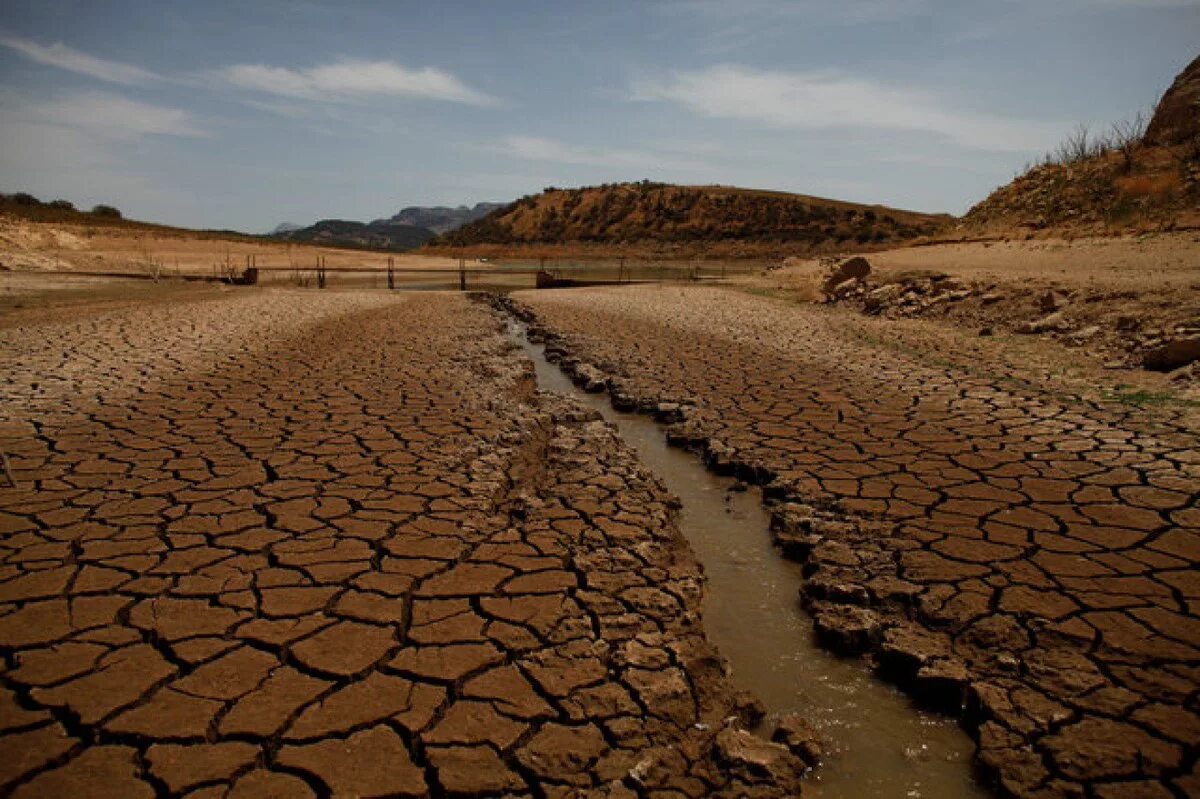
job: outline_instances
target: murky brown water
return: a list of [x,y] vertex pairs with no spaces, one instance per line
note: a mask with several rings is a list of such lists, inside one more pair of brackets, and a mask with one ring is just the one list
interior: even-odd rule
[[710,474],[696,456],[667,445],[663,428],[646,416],[615,411],[606,396],[583,393],[513,325],[512,336],[534,362],[540,389],[566,394],[599,411],[638,452],[642,460],[682,502],[680,527],[704,568],[708,580],[704,617],[707,634],[732,666],[735,684],[758,695],[772,715],[797,711],[824,736],[827,752],[822,766],[810,775],[806,795],[830,799],[987,797],[991,794],[975,780],[971,763],[974,744],[953,720],[918,709],[897,690],[873,677],[862,661],[837,657],[817,647],[810,618],[799,605],[800,569],[777,553],[770,540],[769,518],[757,490],[730,494],[734,480]]

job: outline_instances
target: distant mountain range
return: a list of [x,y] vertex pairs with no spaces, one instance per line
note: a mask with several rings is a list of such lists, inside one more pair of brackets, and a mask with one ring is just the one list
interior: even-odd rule
[[322,220],[306,227],[285,222],[275,227],[269,235],[274,238],[333,246],[398,251],[415,249],[438,235],[453,231],[464,225],[475,221],[498,209],[505,207],[504,203],[479,203],[471,207],[406,207],[390,218],[374,220],[368,223],[333,219]]
[[389,219],[376,220],[371,224],[400,224],[426,228],[440,235],[482,218],[494,210],[505,207],[508,203],[496,203],[482,202],[470,207],[463,205],[453,208],[440,206],[434,207],[405,207]]

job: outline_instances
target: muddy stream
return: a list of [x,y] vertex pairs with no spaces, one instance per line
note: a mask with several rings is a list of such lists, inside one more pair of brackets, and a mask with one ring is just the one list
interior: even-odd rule
[[807,776],[806,795],[828,799],[987,797],[991,794],[975,780],[972,764],[973,743],[954,720],[916,708],[902,693],[873,676],[861,660],[841,658],[818,647],[810,619],[799,604],[800,566],[784,559],[771,543],[768,515],[758,489],[731,492],[735,480],[710,473],[696,455],[668,446],[663,428],[647,416],[615,411],[606,394],[586,394],[543,356],[542,348],[529,342],[519,324],[509,325],[510,336],[534,362],[539,388],[564,394],[601,413],[637,451],[641,459],[682,502],[679,526],[703,567],[708,582],[703,610],[706,634],[732,666],[734,684],[755,694],[765,705],[769,717],[796,711],[821,733],[825,750],[822,765]]

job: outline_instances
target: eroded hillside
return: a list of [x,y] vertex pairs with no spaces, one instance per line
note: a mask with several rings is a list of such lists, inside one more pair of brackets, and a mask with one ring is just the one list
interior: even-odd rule
[[538,195],[526,197],[471,224],[435,239],[430,248],[467,248],[497,254],[508,251],[569,245],[585,248],[664,252],[702,250],[707,254],[757,255],[783,248],[802,250],[864,248],[901,242],[936,232],[950,217],[897,210],[882,206],[867,206],[795,194],[714,186],[680,186],[645,182],[570,189],[550,188]]

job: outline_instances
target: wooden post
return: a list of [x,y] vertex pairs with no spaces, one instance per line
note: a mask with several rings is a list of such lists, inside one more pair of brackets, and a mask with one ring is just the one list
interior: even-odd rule
[[390,290],[395,288],[394,277],[394,257],[389,256],[388,260],[387,283],[388,289]]
[[466,291],[466,280],[465,261],[465,257],[460,257],[459,262],[459,277],[460,291]]

